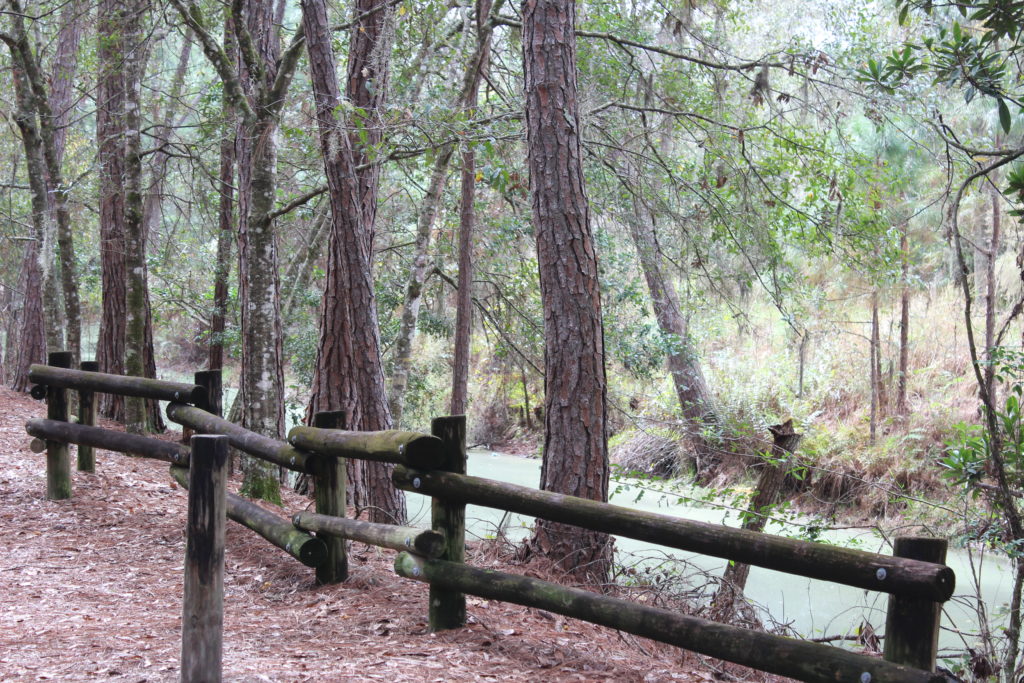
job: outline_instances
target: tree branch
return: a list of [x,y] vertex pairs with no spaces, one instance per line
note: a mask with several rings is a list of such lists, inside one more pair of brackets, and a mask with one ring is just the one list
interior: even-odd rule
[[204,53],[211,64],[215,69],[223,82],[227,93],[232,105],[242,112],[243,117],[248,120],[255,118],[255,114],[241,88],[239,76],[221,45],[213,38],[206,27],[201,11],[195,3],[191,3],[186,7],[181,0],[170,0],[185,22],[198,38]]

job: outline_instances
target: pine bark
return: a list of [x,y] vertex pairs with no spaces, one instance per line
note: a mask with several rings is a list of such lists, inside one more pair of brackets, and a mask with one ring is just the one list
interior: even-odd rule
[[[126,305],[125,372],[133,376],[145,376],[145,354],[148,287],[146,283],[146,270],[145,255],[146,243],[142,186],[141,111],[141,80],[144,63],[145,46],[142,41],[141,23],[144,6],[135,0],[127,0],[120,32],[124,36],[126,51],[123,57],[125,63],[124,156],[125,172],[124,193],[126,250],[125,263],[127,276]],[[126,431],[139,434],[148,432],[146,402],[139,398],[127,398],[126,403]]]
[[[367,431],[390,429],[393,421],[386,398],[372,270],[372,260],[379,168],[369,157],[370,149],[383,139],[379,118],[388,91],[389,57],[394,28],[393,7],[381,9],[375,0],[357,0],[353,11],[358,18],[351,32],[345,92],[347,103],[367,114],[362,118],[346,115],[336,118],[340,97],[325,0],[307,0],[302,3],[304,29],[332,214],[327,263],[327,279],[321,316],[321,332],[314,375],[310,413],[345,410],[351,429]],[[390,484],[390,465],[352,461],[348,469],[351,501],[357,507],[369,507],[371,522],[404,523],[406,516],[405,497]]]
[[[579,109],[576,83],[575,4],[549,0],[527,0],[523,4],[523,47],[528,163],[544,316],[545,356],[545,439],[540,488],[600,501],[607,501],[608,471],[605,359],[597,260],[583,180]],[[608,579],[612,553],[611,540],[604,534],[539,520],[530,546],[567,572],[584,581],[603,583]]]
[[[127,305],[124,196],[122,191],[125,174],[123,151],[123,120],[125,101],[123,66],[124,40],[120,30],[122,21],[120,4],[115,0],[101,0],[98,5],[97,38],[98,77],[96,130],[100,181],[99,213],[102,309],[96,354],[102,373],[125,374],[125,338],[127,323]],[[103,416],[124,421],[124,402],[121,396],[102,394],[99,399],[99,411]]]

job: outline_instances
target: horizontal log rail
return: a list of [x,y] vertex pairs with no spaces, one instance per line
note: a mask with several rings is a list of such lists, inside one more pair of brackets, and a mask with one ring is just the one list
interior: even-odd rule
[[207,399],[206,390],[199,385],[138,377],[86,371],[35,364],[29,367],[29,380],[38,385],[69,389],[99,392],[158,400],[203,405]]
[[291,429],[287,441],[294,447],[324,455],[405,465],[419,469],[431,470],[437,468],[444,460],[444,444],[439,438],[421,433],[395,430],[374,432],[365,432],[297,426]]
[[254,432],[198,408],[178,403],[172,403],[167,407],[166,414],[171,421],[205,434],[217,434],[227,436],[233,447],[255,457],[298,472],[316,474],[318,456],[297,449],[281,441]]
[[420,555],[432,558],[440,557],[446,547],[445,536],[439,532],[409,527],[375,523],[303,511],[294,515],[292,521],[295,527],[320,534],[329,535],[376,546],[389,548],[401,551],[410,551]]
[[[227,493],[227,517],[253,531],[277,547],[288,553],[303,564],[310,567],[316,567],[327,559],[327,546],[323,540],[297,528],[288,520],[281,518],[257,504],[232,493]],[[170,470],[171,475],[183,488],[188,489],[189,472],[187,468],[172,466]]]
[[474,504],[542,518],[575,526],[816,579],[834,582],[874,591],[943,602],[953,596],[955,573],[944,565],[787,538],[719,525],[667,516],[556,493],[464,475],[419,471],[399,466],[393,473],[393,482],[398,488],[464,504]]
[[430,585],[492,599],[541,609],[597,624],[761,670],[810,682],[856,681],[894,683],[939,683],[945,680],[943,675],[915,669],[833,647],[740,628],[701,619],[666,610],[522,576],[491,570],[478,569],[459,563],[423,558],[403,552],[395,560],[395,571],[403,577],[426,582]]
[[112,430],[49,419],[31,419],[26,422],[26,430],[29,435],[42,439],[87,446],[159,460],[182,466],[188,467],[190,462],[190,449],[183,444]]

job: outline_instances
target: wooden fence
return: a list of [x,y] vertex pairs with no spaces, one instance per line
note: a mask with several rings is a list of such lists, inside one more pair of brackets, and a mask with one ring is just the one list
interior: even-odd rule
[[[50,354],[50,366],[32,365],[33,396],[47,399],[47,419],[29,420],[25,429],[36,438],[34,450],[47,452],[47,496],[53,500],[72,496],[68,443],[79,444],[79,470],[95,466],[82,460],[82,450],[95,447],[168,461],[174,478],[190,491],[184,614],[182,680],[220,680],[220,624],[222,619],[223,519],[227,517],[251,529],[315,570],[319,583],[336,583],[347,578],[346,539],[401,550],[395,562],[396,574],[429,584],[429,620],[432,630],[462,627],[466,620],[465,594],[525,605],[584,620],[754,668],[806,681],[939,682],[945,677],[934,673],[941,604],[953,594],[955,576],[945,564],[946,540],[928,538],[898,538],[892,556],[818,544],[645,512],[466,475],[465,417],[435,418],[431,435],[403,431],[359,432],[341,430],[345,416],[339,412],[317,414],[313,427],[292,428],[286,443],[254,433],[220,418],[220,373],[197,372],[195,385],[102,374],[91,369],[71,370],[68,355]],[[466,504],[481,505],[776,570],[890,594],[883,660],[834,647],[745,629],[519,575],[470,567],[464,563]],[[393,480],[398,489],[431,496],[431,531],[345,519],[345,461],[348,457],[396,464]],[[225,490],[227,446],[314,478],[315,512],[299,512],[289,521]],[[200,435],[191,438],[191,447],[94,427],[91,393],[99,391],[171,401],[167,418]],[[68,422],[68,389],[79,391],[79,424]]]

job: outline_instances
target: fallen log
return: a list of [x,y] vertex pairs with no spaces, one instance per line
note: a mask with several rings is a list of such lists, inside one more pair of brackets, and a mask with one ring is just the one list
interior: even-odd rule
[[[316,567],[327,558],[327,548],[324,541],[296,528],[287,520],[281,518],[251,501],[229,492],[227,496],[227,517],[232,520],[250,529],[307,566]],[[188,489],[188,469],[172,465],[169,473],[183,488]]]
[[170,420],[201,433],[225,435],[229,438],[231,446],[248,454],[261,459],[295,471],[315,474],[318,463],[318,456],[300,451],[283,442],[251,431],[199,408],[178,403],[173,403],[167,406],[166,414]]
[[490,507],[702,554],[870,590],[942,602],[951,598],[955,583],[955,573],[947,566],[766,534],[642,511],[561,494],[471,476],[440,472],[424,472],[397,466],[392,475],[393,483],[401,489],[451,501]]
[[30,366],[29,378],[34,384],[70,389],[100,392],[165,401],[174,401],[186,403],[203,403],[206,399],[206,393],[204,388],[197,385],[162,380],[52,367],[45,365],[34,364]]
[[434,469],[444,461],[444,444],[439,438],[421,433],[395,430],[375,432],[362,432],[299,426],[291,429],[287,440],[292,446],[324,455],[405,465],[419,469]]
[[812,683],[830,683],[836,681],[875,681],[889,683],[940,683],[946,679],[940,674],[919,670],[825,645],[803,641],[718,623],[579,589],[570,588],[532,578],[490,570],[483,570],[452,562],[418,557],[402,552],[395,560],[395,570],[398,575],[445,589],[536,608],[597,624],[746,666]]
[[401,551],[411,551],[419,555],[434,558],[438,557],[444,552],[446,543],[444,535],[435,531],[342,518],[303,511],[294,515],[292,519],[294,526],[300,529]]
[[30,435],[41,439],[70,443],[159,460],[186,467],[190,464],[190,449],[183,444],[164,441],[159,439],[73,423],[47,419],[31,419],[26,422],[26,432]]

